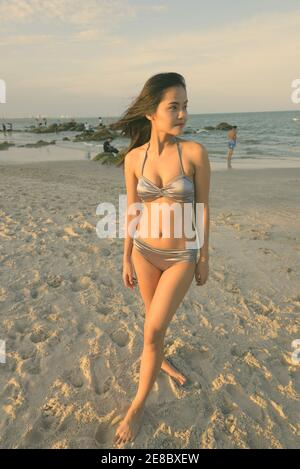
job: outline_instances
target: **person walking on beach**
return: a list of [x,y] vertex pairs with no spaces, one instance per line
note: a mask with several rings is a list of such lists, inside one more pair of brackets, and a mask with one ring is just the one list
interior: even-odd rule
[[237,126],[232,126],[232,127],[228,132],[228,148],[227,161],[227,165],[228,169],[232,169],[231,162],[231,160],[235,146],[236,146],[237,132]]
[[3,123],[2,125],[4,136],[6,136],[6,125]]
[[[123,260],[123,280],[125,287],[133,289],[137,281],[145,308],[144,337],[140,368],[139,381],[137,392],[125,416],[116,430],[114,442],[117,446],[134,440],[141,426],[146,400],[161,369],[181,385],[185,385],[186,377],[172,366],[164,357],[164,339],[170,323],[189,288],[194,277],[198,286],[204,285],[208,279],[209,261],[208,254],[210,164],[206,148],[200,143],[179,138],[187,118],[187,99],[185,78],[181,75],[173,72],[154,75],[147,80],[140,94],[124,115],[112,128],[126,130],[126,134],[131,136],[131,142],[123,157],[124,172],[127,192],[127,203]],[[196,219],[203,221],[204,242],[200,248],[196,236],[191,235],[191,226],[192,212],[197,211],[200,204],[204,207],[204,212],[196,215]],[[132,226],[133,220],[137,220],[133,209],[134,203],[143,203],[144,207],[139,222],[139,237]],[[173,211],[176,205],[176,214],[163,212],[163,220],[153,215],[158,203],[164,209],[166,205]],[[188,214],[189,237],[185,233],[179,238],[177,230],[187,216],[183,214]],[[157,228],[157,236],[153,235],[153,228]]]

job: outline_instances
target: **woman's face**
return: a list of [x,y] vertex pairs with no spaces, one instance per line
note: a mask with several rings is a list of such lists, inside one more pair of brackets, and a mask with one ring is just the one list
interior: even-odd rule
[[[152,119],[152,123],[158,132],[164,132],[175,136],[182,132],[185,124],[186,124],[188,116],[187,107],[187,97],[185,89],[181,86],[177,86],[175,87],[171,87],[166,90],[163,98],[158,106],[155,114]],[[179,124],[184,124],[181,126],[177,125]]]

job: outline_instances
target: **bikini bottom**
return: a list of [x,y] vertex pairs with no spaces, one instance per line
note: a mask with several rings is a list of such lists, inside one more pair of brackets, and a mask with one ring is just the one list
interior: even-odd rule
[[179,262],[197,262],[198,248],[182,249],[161,249],[155,248],[140,239],[134,238],[133,240],[133,244],[135,247],[144,257],[146,259],[155,266],[162,271]]

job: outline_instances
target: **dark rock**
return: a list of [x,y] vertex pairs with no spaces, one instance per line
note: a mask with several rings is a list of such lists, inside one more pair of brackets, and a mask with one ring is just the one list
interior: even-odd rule
[[6,141],[5,141],[1,143],[0,144],[0,151],[2,150],[6,150],[11,146],[15,146],[15,144],[14,143],[10,143]]
[[230,130],[232,127],[233,126],[225,122],[222,122],[220,123],[216,126],[217,131],[218,130]]

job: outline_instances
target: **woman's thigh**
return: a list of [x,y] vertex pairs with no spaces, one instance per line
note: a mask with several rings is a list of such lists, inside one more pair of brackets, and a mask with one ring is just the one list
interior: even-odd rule
[[146,311],[148,311],[154,294],[160,278],[163,272],[151,263],[133,246],[131,257],[135,270],[139,288],[142,298],[144,302]]
[[179,306],[188,290],[194,277],[196,264],[195,262],[178,262],[165,270],[160,277],[155,290],[150,306],[148,316],[145,321],[145,339],[150,341],[163,338],[170,323],[170,322]]

